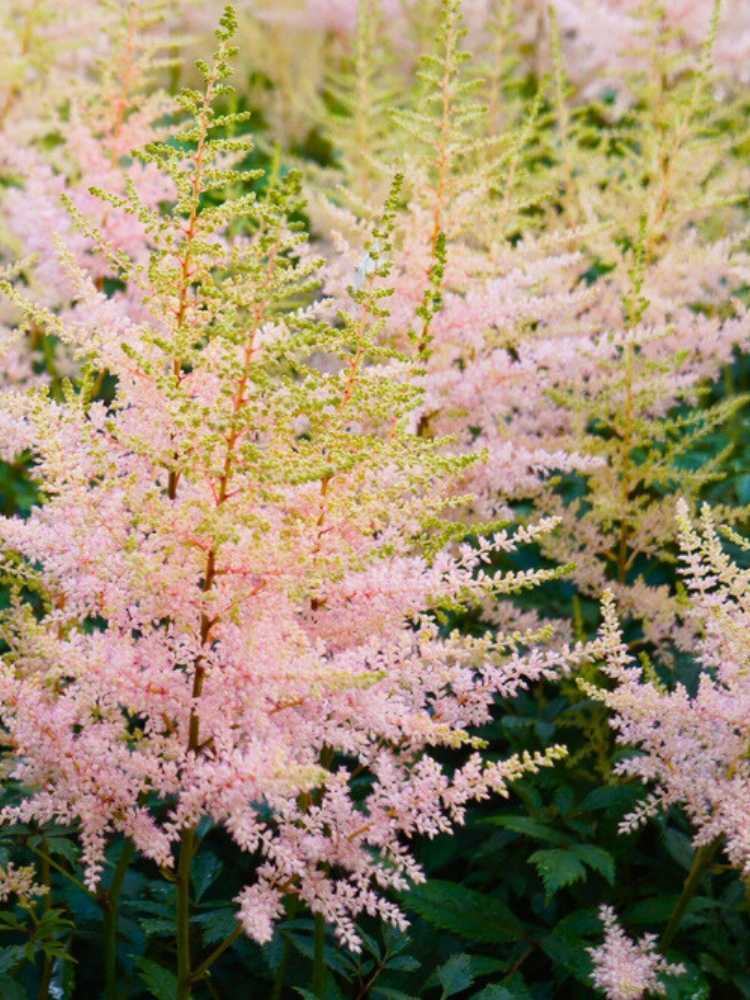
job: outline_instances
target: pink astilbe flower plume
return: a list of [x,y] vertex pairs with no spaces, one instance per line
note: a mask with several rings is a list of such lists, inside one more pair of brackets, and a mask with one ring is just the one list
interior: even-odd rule
[[[176,45],[163,34],[163,22],[175,4],[158,0],[141,3],[125,0],[120,3],[96,5],[85,12],[93,19],[88,28],[97,41],[94,47],[80,45],[81,25],[71,4],[63,3],[57,11],[43,3],[18,15],[17,29],[22,36],[25,64],[35,67],[38,87],[11,88],[6,99],[6,121],[0,111],[0,173],[11,182],[2,191],[3,228],[2,243],[20,262],[25,280],[33,287],[35,299],[55,309],[58,314],[73,316],[82,309],[65,267],[60,264],[53,236],[63,239],[70,253],[87,268],[99,287],[110,272],[85,232],[75,232],[65,199],[93,219],[112,245],[137,258],[145,252],[145,231],[138,217],[95,198],[90,191],[96,186],[122,194],[132,184],[146,205],[155,206],[172,195],[171,183],[152,166],[130,158],[132,148],[144,145],[164,131],[156,125],[173,106],[173,100],[156,84],[159,71],[170,64],[164,53]],[[69,356],[41,343],[40,331],[32,327],[20,338],[13,312],[0,316],[0,350],[4,352],[3,381],[11,384],[60,378],[72,373]],[[140,301],[119,290],[114,296],[124,311],[137,312]]]
[[[254,176],[236,168],[249,149],[246,139],[218,137],[247,115],[218,115],[213,105],[227,93],[234,15],[228,8],[221,21],[218,56],[199,65],[206,89],[182,92],[176,142],[151,142],[138,160],[167,178],[173,192],[171,207],[156,206],[133,185],[100,193],[103,203],[139,220],[145,239],[134,253],[73,206],[74,221],[140,307],[130,313],[86,276],[84,260],[65,250],[60,255],[85,315],[54,312],[6,280],[2,287],[28,320],[57,335],[82,369],[80,392],[5,394],[6,417],[18,440],[32,446],[46,501],[27,517],[0,520],[0,540],[15,593],[2,630],[9,648],[0,671],[0,709],[11,775],[29,791],[22,803],[5,809],[2,819],[77,822],[83,846],[87,885],[99,882],[106,843],[118,830],[159,866],[177,865],[178,907],[186,906],[196,826],[205,816],[222,825],[242,849],[261,857],[256,876],[237,896],[242,925],[257,941],[268,941],[286,896],[295,896],[332,923],[344,945],[358,948],[355,918],[365,912],[402,926],[404,918],[387,893],[424,878],[408,839],[447,832],[464,818],[465,807],[563,755],[561,747],[487,763],[469,729],[489,722],[496,694],[510,695],[532,679],[551,677],[581,656],[581,651],[542,649],[538,632],[518,630],[477,640],[443,628],[446,613],[481,606],[559,575],[553,570],[494,573],[493,558],[554,529],[554,518],[511,532],[492,524],[472,543],[454,515],[468,504],[463,485],[478,456],[452,456],[445,442],[413,433],[413,415],[424,396],[411,358],[384,342],[395,213],[401,195],[396,181],[369,243],[372,272],[335,305],[314,297],[320,267],[296,218],[303,208],[296,175],[273,179],[262,200],[243,188]],[[440,746],[466,751],[450,775],[426,751]],[[94,400],[100,372],[106,369],[117,382],[111,406]],[[20,595],[31,588],[46,612],[37,619]],[[205,196],[216,189],[227,195],[218,206]],[[186,977],[184,940],[179,950],[180,977]],[[367,790],[352,779],[368,774]],[[153,798],[171,806],[154,811]]]
[[[652,672],[645,674],[629,653],[621,637],[611,596],[605,600],[602,639],[606,649],[605,672],[616,684],[612,691],[591,687],[589,692],[609,707],[613,713],[611,723],[619,743],[640,751],[617,764],[618,773],[640,777],[650,788],[649,797],[621,824],[624,832],[637,827],[657,811],[675,805],[683,806],[694,828],[694,843],[700,847],[722,842],[731,863],[746,874],[750,873],[750,840],[748,833],[750,771],[747,752],[750,735],[748,724],[748,616],[750,612],[750,577],[747,570],[736,566],[725,553],[712,511],[704,506],[698,527],[693,522],[683,501],[678,511],[682,573],[691,599],[686,615],[698,637],[694,651],[703,666],[695,692],[680,684],[668,689]],[[746,550],[749,544],[728,528],[727,535]]]
[[592,978],[595,986],[605,994],[607,1000],[642,1000],[647,996],[661,996],[667,993],[661,977],[682,975],[685,971],[684,965],[670,963],[657,952],[655,935],[645,934],[637,941],[631,940],[620,926],[613,909],[603,905],[599,912],[605,931],[605,939],[602,945],[589,950],[594,968]]

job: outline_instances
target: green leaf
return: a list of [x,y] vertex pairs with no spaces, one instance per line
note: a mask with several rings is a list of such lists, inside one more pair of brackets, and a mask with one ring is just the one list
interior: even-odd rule
[[688,836],[680,831],[669,827],[664,833],[664,843],[668,852],[675,862],[687,871],[691,868],[694,852],[693,844]]
[[207,890],[220,874],[223,868],[223,862],[213,853],[205,850],[194,859],[192,870],[192,883],[196,902],[199,902]]
[[311,991],[300,987],[295,987],[295,992],[299,994],[305,1000],[344,1000],[343,995],[336,984],[329,976],[322,998]]
[[13,945],[6,947],[0,948],[0,974],[9,972],[18,964],[24,960],[25,954],[25,949],[23,945]]
[[510,960],[498,959],[493,957],[481,955],[468,955],[475,978],[481,978],[499,972],[505,972],[511,964]]
[[174,974],[169,970],[148,959],[140,958],[136,961],[140,971],[140,977],[151,994],[157,1000],[175,1000],[177,993],[177,980]]
[[576,935],[566,933],[561,929],[557,929],[540,941],[541,948],[552,961],[557,970],[563,969],[584,985],[590,986],[590,979],[592,968],[592,962],[586,950],[586,943]]
[[21,987],[15,980],[7,976],[0,976],[0,996],[5,1000],[28,1000],[28,994],[25,988]]
[[196,915],[191,922],[201,925],[204,944],[209,945],[220,942],[230,935],[237,922],[235,909],[228,907],[223,907]]
[[[671,894],[652,897],[634,904],[623,913],[622,917],[625,924],[647,925],[660,925],[668,921],[679,899],[678,894]],[[694,917],[703,911],[717,907],[720,903],[707,897],[696,897],[689,901],[685,913],[686,917]]]
[[523,979],[520,974],[515,974],[510,981],[502,984],[493,984],[486,986],[477,993],[473,994],[470,1000],[531,1000],[531,995]]
[[147,937],[173,937],[175,933],[175,924],[174,920],[158,918],[144,918],[138,921],[140,926]]
[[578,808],[578,812],[597,811],[611,811],[618,816],[631,809],[643,795],[642,787],[635,785],[616,785],[599,787],[587,794]]
[[442,999],[448,998],[467,989],[473,984],[475,978],[469,956],[462,954],[452,955],[442,966],[436,970],[436,979],[443,988]]
[[440,880],[431,880],[401,896],[403,905],[423,918],[426,922],[439,929],[448,931],[466,939],[494,943],[518,940],[525,936],[525,927],[504,902],[497,897],[480,893],[457,884]]
[[592,936],[597,938],[601,937],[601,922],[596,907],[585,907],[570,912],[558,922],[554,929],[554,933],[562,933],[566,935],[585,936]]
[[560,849],[547,849],[538,851],[531,855],[529,861],[534,864],[543,882],[547,897],[551,896],[561,889],[574,883],[585,879],[586,873],[584,866],[572,851]]
[[471,1000],[518,1000],[522,995],[516,992],[511,992],[507,987],[500,985],[488,985],[478,992],[472,995]]
[[78,856],[78,850],[73,840],[68,837],[51,837],[43,841],[42,845],[50,856],[61,856],[71,863],[76,863]]
[[413,972],[421,968],[421,963],[414,957],[406,955],[396,955],[385,963],[385,968],[395,971]]
[[380,947],[377,940],[360,928],[358,928],[358,933],[364,947],[376,961],[380,961],[381,953]]
[[415,996],[405,993],[399,990],[386,987],[375,987],[371,993],[373,1000],[398,1000],[420,1000]]
[[501,827],[526,836],[562,846],[570,843],[570,836],[566,836],[553,828],[529,817],[518,815],[498,815],[482,820],[483,823]]
[[665,988],[665,995],[668,1000],[709,1000],[712,995],[711,985],[705,976],[693,963],[683,962],[687,967],[686,973],[678,976],[660,976],[661,980]]
[[[326,966],[345,978],[350,979],[354,972],[352,961],[347,952],[326,945],[324,951]],[[286,935],[291,944],[304,956],[312,961],[314,957],[315,948],[312,936],[289,932]]]
[[607,851],[597,846],[589,844],[578,844],[571,848],[572,852],[589,867],[596,871],[606,879],[610,885],[614,884],[615,878],[615,864],[613,856]]

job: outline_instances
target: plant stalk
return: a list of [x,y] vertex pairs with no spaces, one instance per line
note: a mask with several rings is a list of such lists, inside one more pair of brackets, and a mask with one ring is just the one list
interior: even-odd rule
[[126,840],[116,866],[110,886],[103,898],[104,920],[104,928],[105,1000],[117,1000],[118,994],[117,971],[117,947],[119,898],[126,873],[134,853],[134,845],[130,840]]
[[177,977],[178,981],[177,1000],[190,1000],[192,983],[190,937],[190,880],[193,858],[195,851],[195,828],[189,828],[182,831],[176,881],[177,898],[176,902],[177,944]]
[[227,949],[230,948],[243,932],[242,926],[238,925],[209,955],[204,961],[200,963],[191,976],[191,980],[194,982],[200,979],[204,974]]
[[[47,887],[48,891],[44,898],[43,908],[45,913],[48,912],[51,906],[51,872],[46,841],[43,841],[44,850],[41,875],[41,881]],[[49,988],[52,976],[52,955],[45,953],[43,960],[42,972],[39,990],[39,1000],[46,1000],[49,994]]]
[[325,945],[325,918],[321,915],[316,913],[315,918],[313,976],[312,983],[312,992],[319,998],[323,998],[326,982]]
[[699,847],[696,851],[689,871],[684,883],[682,891],[660,940],[660,948],[662,952],[666,952],[672,944],[688,905],[695,893],[706,868],[710,865],[720,845],[720,837],[709,844]]

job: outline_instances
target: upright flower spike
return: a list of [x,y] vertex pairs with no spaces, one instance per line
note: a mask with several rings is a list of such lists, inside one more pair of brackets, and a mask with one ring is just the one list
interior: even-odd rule
[[[750,694],[747,677],[750,573],[732,562],[724,550],[713,513],[705,506],[697,526],[683,500],[678,509],[681,572],[691,601],[686,614],[697,637],[694,651],[703,667],[695,693],[689,692],[681,683],[669,688],[641,669],[623,644],[611,595],[605,601],[601,638],[605,648],[604,669],[615,685],[611,691],[591,686],[588,692],[612,710],[611,724],[618,742],[640,752],[617,763],[617,773],[636,776],[650,786],[650,796],[621,824],[624,832],[634,829],[656,812],[677,804],[684,808],[694,828],[695,847],[721,842],[732,864],[746,875],[750,874],[750,843],[747,819],[750,814],[747,705]],[[748,543],[729,528],[725,534],[747,552]]]
[[[75,322],[82,310],[77,288],[61,263],[51,233],[63,238],[70,253],[90,271],[101,290],[110,274],[107,259],[97,254],[89,237],[75,232],[63,198],[92,219],[113,246],[136,258],[144,252],[145,233],[138,218],[92,198],[90,187],[99,186],[123,195],[128,184],[134,184],[144,202],[152,207],[171,196],[171,183],[152,168],[129,158],[133,147],[152,141],[164,129],[157,124],[174,107],[171,98],[156,83],[156,76],[170,65],[169,52],[180,45],[164,33],[165,23],[174,22],[176,0],[125,1],[98,5],[90,29],[98,44],[80,53],[67,4],[54,11],[41,3],[18,19],[27,26],[27,57],[46,85],[29,107],[29,94],[17,95],[23,119],[0,131],[0,172],[7,184],[2,191],[4,226],[2,248],[19,260],[19,279],[33,288],[34,298]],[[24,330],[10,311],[6,328],[0,325],[0,351],[4,352],[2,379],[6,384],[22,384],[28,381],[51,381],[58,391],[61,377],[74,374],[69,357],[33,325]],[[137,316],[139,302],[123,290],[115,290],[110,307]]]
[[[555,187],[531,167],[541,127],[538,101],[524,108],[503,79],[492,82],[495,105],[491,118],[479,99],[490,87],[469,63],[461,3],[445,2],[436,14],[441,26],[418,67],[416,79],[400,93],[388,143],[374,141],[366,156],[376,178],[386,176],[395,161],[404,175],[404,192],[396,214],[390,319],[383,331],[383,342],[413,356],[423,368],[424,401],[414,415],[417,434],[427,437],[450,435],[468,455],[489,457],[467,469],[466,483],[477,519],[512,515],[512,501],[537,493],[550,470],[588,469],[599,462],[563,451],[558,445],[559,417],[545,396],[556,369],[570,366],[570,335],[588,295],[574,286],[583,261],[566,247],[578,235],[536,240],[531,205],[542,210],[542,192]],[[313,218],[324,239],[344,247],[339,260],[333,259],[326,289],[333,298],[345,294],[351,252],[362,252],[370,209],[352,202],[348,217],[336,190],[316,171],[308,183],[314,189]],[[370,76],[368,60],[356,60],[352,74],[335,91],[344,107],[353,109]],[[342,178],[355,171],[364,154],[351,151],[351,139],[335,145]],[[336,144],[346,117],[326,115],[322,124]],[[528,235],[512,244],[508,237],[521,231]],[[507,29],[508,15],[497,22]],[[402,153],[394,151],[394,133]]]
[[[464,0],[462,6],[469,29],[469,47],[475,54],[491,46],[499,22],[507,24],[504,13],[511,12],[517,25],[519,57],[526,70],[542,77],[554,67],[554,31],[548,16],[551,7],[559,21],[565,56],[579,100],[600,100],[615,88],[621,88],[628,74],[644,65],[643,35],[657,27],[665,60],[694,51],[704,39],[717,0],[665,0],[657,5],[640,0]],[[276,2],[254,3],[242,5],[254,18],[282,23],[286,30],[334,34],[339,42],[355,36],[361,0],[307,0],[303,4]],[[736,88],[748,82],[747,58],[750,51],[750,12],[743,0],[722,0],[716,47],[716,62],[723,83]],[[379,0],[385,17],[384,33],[406,63],[418,53],[434,28],[434,4],[403,3],[398,0]],[[283,73],[277,69],[277,80],[283,84]]]
[[326,77],[324,98],[316,103],[315,114],[335,152],[335,171],[316,171],[314,188],[320,189],[335,202],[353,207],[357,215],[369,219],[373,218],[374,199],[380,198],[387,175],[386,163],[396,152],[395,134],[390,114],[398,98],[400,80],[393,67],[394,54],[386,35],[386,15],[378,0],[363,0],[357,6],[356,31],[352,43],[352,50],[333,62]]
[[[364,912],[403,926],[403,916],[386,894],[424,876],[408,847],[409,837],[447,832],[464,818],[464,806],[561,757],[561,748],[485,763],[469,730],[490,720],[495,694],[511,695],[531,679],[553,676],[580,652],[547,651],[533,633],[469,637],[439,627],[438,612],[478,606],[559,575],[547,570],[494,574],[487,564],[552,529],[555,521],[467,541],[467,529],[448,517],[467,502],[459,483],[476,456],[451,456],[444,441],[413,433],[413,412],[422,397],[411,359],[385,342],[398,180],[367,246],[370,264],[338,304],[312,295],[319,269],[301,224],[300,180],[293,174],[273,178],[264,198],[242,191],[248,139],[222,135],[242,117],[215,109],[228,92],[234,15],[229,7],[220,21],[217,56],[199,64],[205,87],[181,92],[183,119],[170,142],[154,142],[138,155],[173,184],[170,207],[149,205],[131,184],[123,192],[96,192],[109,205],[138,219],[146,235],[143,255],[131,258],[76,212],[76,222],[141,305],[136,317],[120,311],[68,253],[62,256],[90,316],[75,322],[29,300],[9,281],[3,288],[32,321],[55,331],[84,369],[81,391],[6,395],[5,419],[33,450],[46,501],[27,517],[0,520],[8,575],[41,595],[45,611],[37,620],[19,595],[4,615],[0,707],[9,772],[29,791],[2,819],[72,822],[79,826],[88,886],[97,885],[108,838],[120,831],[147,857],[168,868],[176,862],[179,996],[191,990],[190,871],[199,820],[208,816],[262,862],[237,897],[242,925],[257,941],[267,941],[289,895],[332,923],[342,943],[358,949],[355,918]],[[117,382],[111,405],[92,398],[92,373],[106,368]],[[464,760],[450,775],[426,751],[435,745],[466,749]],[[217,205],[207,196],[215,190],[235,193]],[[368,787],[352,779],[364,770]]]
[[[567,148],[562,155],[575,157],[578,171],[563,203],[574,220],[584,217],[610,225],[584,237],[591,254],[605,264],[581,313],[570,365],[550,372],[549,399],[560,406],[561,447],[601,461],[586,474],[587,491],[567,501],[555,484],[538,503],[539,508],[563,518],[562,530],[544,547],[549,557],[576,563],[574,577],[581,593],[596,600],[605,586],[615,591],[621,613],[643,631],[639,637],[669,656],[675,644],[688,649],[693,639],[681,620],[679,600],[666,584],[653,582],[676,541],[673,516],[674,496],[681,493],[694,504],[715,479],[728,453],[718,453],[699,466],[695,460],[703,440],[730,421],[747,400],[737,394],[715,406],[702,405],[706,382],[717,377],[737,349],[746,350],[750,333],[747,311],[740,297],[750,263],[745,249],[746,220],[734,206],[735,192],[744,187],[747,167],[718,126],[726,110],[716,99],[712,57],[717,23],[714,17],[698,59],[680,61],[681,74],[672,80],[658,69],[663,63],[658,33],[650,39],[651,71],[633,77],[632,87],[639,100],[628,116],[629,139],[623,136],[611,147],[599,140],[590,154]],[[567,139],[576,147],[578,126],[572,123]]]

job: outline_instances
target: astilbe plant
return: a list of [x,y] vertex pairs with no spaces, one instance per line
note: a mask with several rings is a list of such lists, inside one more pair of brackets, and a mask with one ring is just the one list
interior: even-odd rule
[[[681,574],[685,582],[689,606],[686,614],[699,638],[695,651],[702,667],[692,688],[681,682],[665,684],[654,666],[637,662],[624,642],[612,593],[605,595],[599,640],[605,653],[603,671],[608,683],[604,686],[580,682],[590,697],[603,703],[611,712],[610,722],[619,744],[630,752],[622,756],[615,769],[619,775],[639,778],[650,792],[620,824],[620,833],[630,833],[656,814],[677,806],[684,810],[693,828],[694,855],[685,882],[659,942],[662,953],[669,948],[704,874],[721,848],[745,878],[750,870],[750,843],[748,839],[748,733],[746,720],[749,592],[750,574],[729,558],[721,534],[743,552],[750,550],[750,545],[730,527],[718,527],[712,510],[705,504],[696,525],[684,499],[678,505]],[[656,950],[655,936],[636,946],[625,937],[609,907],[603,907],[606,943],[594,951],[594,982],[610,997],[641,996],[645,990],[658,992],[655,974],[661,971],[676,973]]]
[[[323,118],[340,168],[338,189],[316,171],[311,183],[327,197],[314,199],[314,222],[325,238],[343,246],[339,294],[343,294],[351,253],[362,253],[361,274],[371,266],[363,246],[369,209],[361,192],[383,188],[390,163],[399,162],[410,195],[396,221],[392,311],[385,342],[415,356],[424,367],[425,400],[415,415],[419,435],[452,434],[467,453],[489,455],[466,475],[479,516],[511,515],[518,500],[532,498],[542,510],[562,518],[564,526],[543,544],[547,555],[561,564],[575,564],[574,578],[581,594],[595,598],[614,579],[620,601],[651,643],[685,642],[676,598],[666,586],[651,586],[647,571],[670,555],[674,537],[670,496],[677,489],[696,497],[711,482],[725,454],[695,470],[684,458],[743,404],[740,397],[714,409],[698,406],[703,386],[747,339],[746,311],[733,294],[748,276],[742,215],[732,207],[746,170],[727,137],[718,132],[723,114],[712,94],[712,55],[718,23],[715,19],[697,69],[688,54],[673,62],[658,53],[659,35],[652,35],[651,72],[628,80],[639,101],[624,119],[592,140],[586,111],[571,111],[560,44],[556,54],[554,125],[542,110],[545,94],[521,101],[513,75],[485,80],[470,61],[460,4],[445,2],[433,53],[425,56],[388,129],[388,84],[369,43],[378,5],[363,5],[350,75],[335,79],[335,107]],[[584,474],[583,495],[565,496],[552,472]],[[510,18],[495,23],[513,38]],[[476,100],[484,94],[492,114]]]
[[594,968],[593,980],[596,987],[604,992],[608,1000],[640,1000],[648,994],[654,996],[667,994],[661,976],[677,976],[685,971],[684,966],[667,962],[657,951],[655,935],[646,934],[637,942],[632,941],[621,928],[611,907],[602,906],[599,913],[605,930],[605,940],[603,944],[590,950]]
[[[557,12],[565,35],[566,56],[574,69],[576,86],[582,94],[599,96],[621,77],[622,72],[642,65],[648,58],[648,44],[643,39],[655,30],[659,36],[663,55],[695,51],[702,43],[715,6],[714,0],[668,0],[658,3],[639,0],[582,0],[555,0],[552,5]],[[723,0],[721,21],[716,42],[716,61],[722,80],[733,85],[747,81],[747,59],[750,43],[750,18],[746,5],[739,0]],[[549,39],[548,29],[543,24],[539,26]],[[544,4],[537,5],[542,16]]]
[[[558,20],[564,54],[578,101],[606,98],[619,89],[624,75],[648,62],[648,36],[658,32],[663,56],[694,53],[704,39],[716,0],[667,0],[663,2],[636,0],[469,0],[462,5],[469,30],[468,46],[475,55],[493,47],[498,22],[510,15],[517,29],[517,54],[526,71],[540,77],[553,71],[558,30],[551,17]],[[358,0],[306,0],[285,2],[241,4],[240,11],[266,27],[261,44],[256,32],[251,32],[260,53],[271,43],[275,57],[264,59],[264,68],[283,91],[287,109],[300,108],[298,86],[314,87],[322,84],[327,58],[340,52],[356,34],[363,4]],[[390,45],[406,65],[429,47],[435,30],[437,5],[431,0],[380,0],[378,5],[385,16],[378,43]],[[747,81],[747,59],[750,52],[750,14],[743,0],[724,0],[716,45],[716,63],[722,86],[735,90]],[[301,74],[300,50],[289,40],[305,38],[307,53],[314,46],[315,55],[306,80]],[[296,113],[290,119],[303,122]]]
[[[617,766],[619,773],[636,775],[651,786],[650,797],[623,824],[623,831],[631,830],[657,811],[676,804],[684,807],[695,829],[694,844],[703,848],[722,840],[731,863],[747,874],[750,869],[750,845],[747,828],[748,738],[745,707],[747,696],[747,659],[748,571],[735,564],[725,552],[712,510],[704,505],[697,527],[684,501],[679,504],[680,564],[689,597],[689,614],[701,639],[695,650],[703,667],[693,691],[681,683],[666,687],[653,670],[644,672],[623,643],[611,594],[605,602],[602,636],[607,648],[605,674],[616,683],[611,690],[591,687],[590,692],[612,711],[612,724],[619,742],[640,751],[623,759]],[[729,527],[723,532],[746,552],[749,544]]]
[[[101,285],[108,274],[107,265],[84,232],[75,232],[65,199],[92,218],[111,244],[136,259],[146,251],[145,231],[138,218],[91,196],[90,188],[96,185],[121,194],[132,184],[150,208],[171,195],[171,183],[150,165],[130,158],[130,150],[149,142],[164,130],[163,120],[172,107],[172,99],[158,84],[158,76],[171,64],[166,55],[180,40],[164,35],[164,23],[176,5],[166,0],[126,1],[95,8],[99,18],[90,28],[98,40],[95,48],[81,52],[76,43],[73,11],[28,11],[17,19],[27,34],[26,70],[40,62],[47,77],[35,104],[24,92],[9,91],[6,129],[0,131],[0,168],[7,182],[2,199],[6,254],[33,289],[35,299],[76,321],[76,293],[59,262],[52,234],[61,239]],[[69,358],[33,324],[24,326],[11,311],[2,333],[5,382],[58,379],[65,374],[73,374]],[[138,301],[130,295],[130,308],[137,313]],[[114,293],[127,300],[126,290]]]
[[[241,848],[260,857],[254,881],[238,890],[240,928],[260,942],[269,940],[286,898],[295,897],[334,927],[344,945],[359,947],[354,918],[366,912],[400,925],[404,918],[386,894],[424,876],[408,848],[409,837],[445,832],[463,819],[465,805],[556,759],[561,749],[484,763],[467,729],[489,720],[494,698],[566,665],[566,654],[543,651],[534,633],[466,637],[441,625],[441,612],[464,609],[556,576],[548,569],[500,575],[483,568],[493,557],[552,528],[550,523],[461,542],[466,532],[450,513],[468,501],[457,489],[473,457],[450,457],[443,441],[414,433],[411,415],[421,399],[410,358],[384,345],[393,221],[400,195],[396,182],[368,246],[371,274],[353,283],[347,304],[310,298],[319,266],[296,219],[302,208],[295,176],[275,177],[264,200],[245,193],[213,205],[205,196],[247,179],[234,165],[247,151],[247,141],[220,136],[245,117],[214,110],[227,93],[234,14],[226,9],[215,60],[200,63],[205,89],[183,91],[177,100],[185,118],[169,142],[152,142],[138,157],[169,180],[176,196],[163,211],[141,198],[136,187],[97,194],[108,207],[135,217],[145,232],[144,251],[133,259],[78,212],[73,215],[129,293],[108,298],[71,252],[60,249],[62,265],[76,288],[76,319],[57,313],[6,280],[4,290],[32,322],[57,335],[83,369],[79,391],[68,385],[59,401],[43,391],[5,393],[8,448],[31,448],[44,501],[27,519],[5,518],[0,525],[6,573],[15,594],[2,623],[5,643],[0,689],[7,772],[18,784],[18,800],[4,809],[3,820],[77,823],[89,887],[97,886],[107,841],[120,832],[148,859],[176,871],[178,994],[185,997],[205,965],[190,958],[190,872],[205,817],[223,826]],[[442,746],[467,749],[466,759],[449,774],[425,751]],[[107,370],[117,383],[111,405],[95,399],[98,373]]]
[[[467,454],[489,456],[470,470],[467,479],[479,517],[512,516],[511,500],[536,494],[549,471],[585,470],[598,462],[558,447],[559,420],[545,393],[553,381],[548,368],[568,364],[564,334],[587,295],[573,286],[584,264],[578,254],[569,252],[571,233],[537,235],[534,213],[555,186],[552,178],[537,175],[531,165],[539,148],[539,101],[519,101],[513,77],[488,78],[470,62],[460,4],[454,0],[440,4],[440,21],[433,52],[423,56],[411,85],[388,127],[382,94],[377,88],[368,47],[359,42],[349,84],[350,102],[341,99],[341,81],[335,90],[339,109],[324,120],[347,184],[342,193],[329,187],[328,202],[314,201],[316,225],[342,248],[344,267],[353,253],[362,254],[361,271],[371,265],[362,245],[369,206],[355,192],[382,186],[392,163],[403,171],[408,198],[402,202],[396,221],[391,319],[384,331],[385,342],[413,356],[423,367],[424,400],[413,416],[420,436],[452,435]],[[356,146],[343,138],[349,121],[364,139]],[[360,30],[367,33],[372,12],[363,11]],[[479,101],[480,94],[495,103],[492,113]],[[338,283],[339,295],[345,284],[345,271]]]
[[[564,518],[564,528],[544,547],[551,557],[576,563],[574,577],[581,593],[596,599],[606,585],[614,588],[623,614],[641,624],[642,637],[666,651],[671,642],[689,646],[691,637],[680,621],[678,597],[660,579],[659,564],[671,560],[674,543],[673,496],[679,492],[695,501],[720,472],[726,453],[700,461],[701,442],[727,422],[744,402],[739,396],[712,407],[702,404],[705,387],[748,341],[747,311],[737,296],[748,275],[745,220],[733,204],[746,167],[719,125],[724,112],[712,94],[711,33],[698,69],[668,83],[654,47],[651,74],[634,78],[640,104],[619,124],[608,142],[604,128],[591,155],[574,150],[576,125],[560,137],[562,158],[574,160],[562,202],[574,225],[588,224],[587,245],[595,264],[593,295],[579,316],[579,330],[572,332],[570,364],[551,388],[551,396],[569,416],[560,418],[562,446],[603,461],[585,476],[587,489],[571,499],[554,485],[539,506]],[[591,229],[596,220],[607,228]]]

